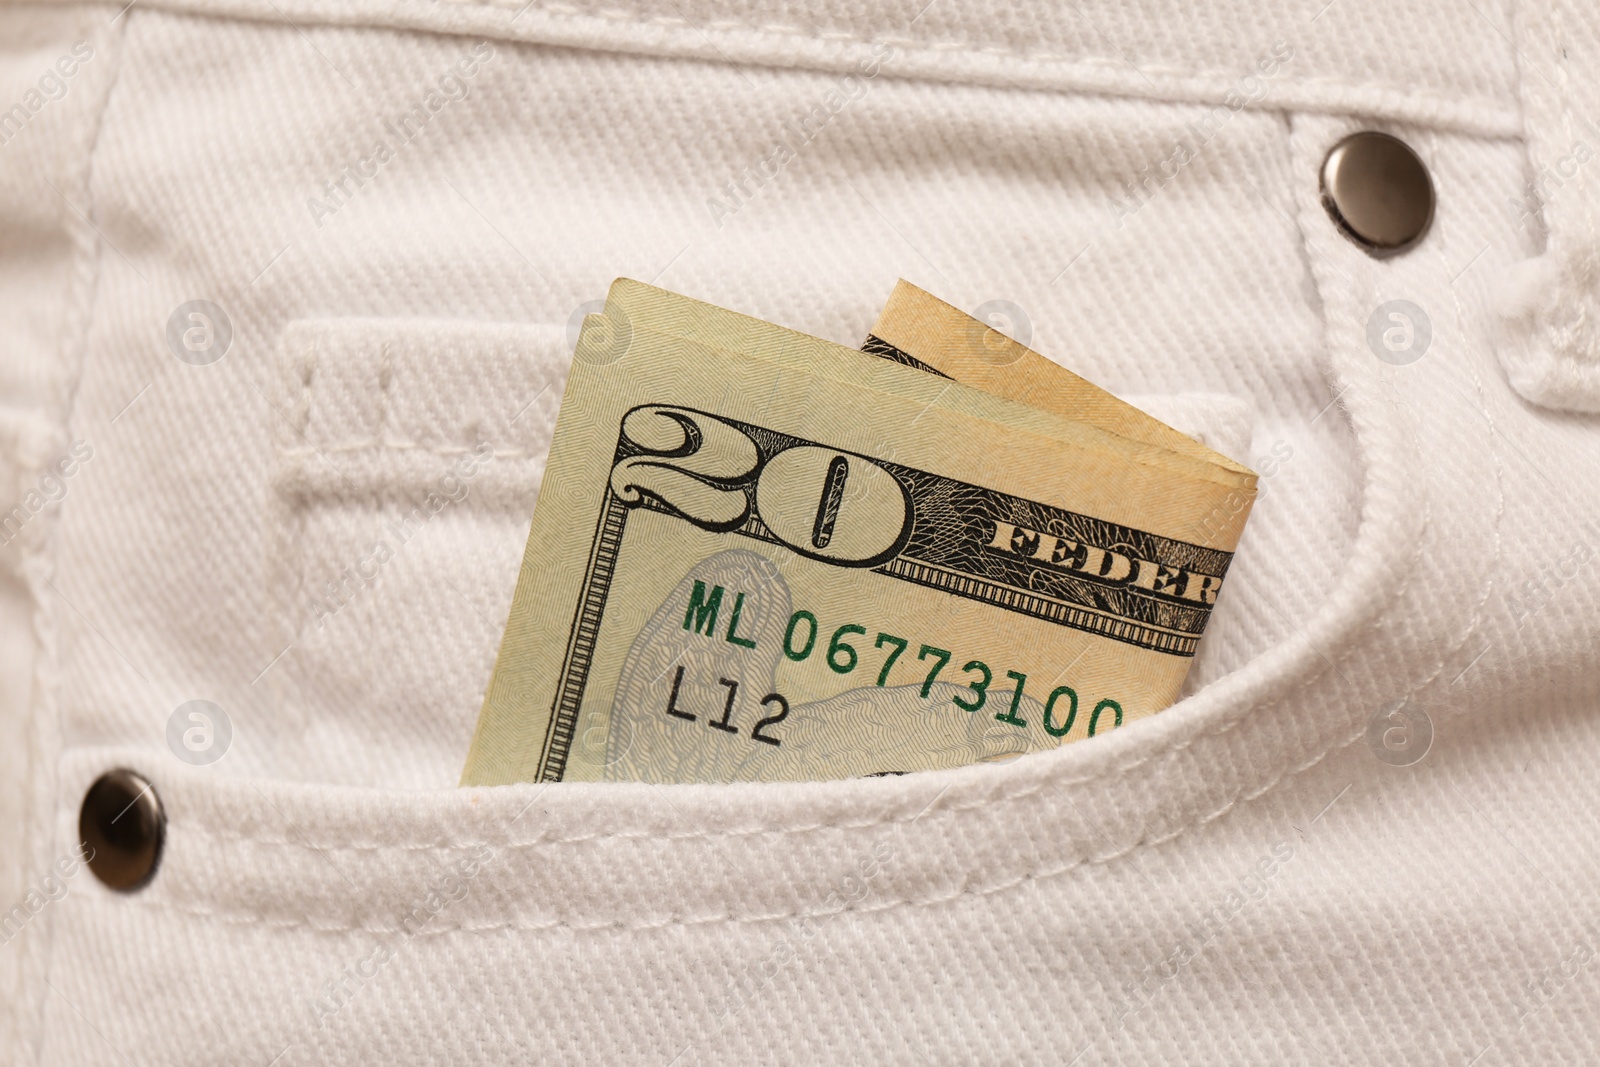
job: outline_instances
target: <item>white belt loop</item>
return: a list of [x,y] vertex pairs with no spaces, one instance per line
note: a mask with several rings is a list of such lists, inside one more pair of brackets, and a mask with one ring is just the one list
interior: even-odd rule
[[1525,399],[1554,409],[1600,412],[1600,150],[1600,24],[1588,0],[1518,0],[1514,18],[1529,170],[1521,204],[1515,204],[1524,226],[1542,224],[1545,234],[1545,253],[1522,263],[1514,270],[1502,312],[1499,356],[1513,386]]

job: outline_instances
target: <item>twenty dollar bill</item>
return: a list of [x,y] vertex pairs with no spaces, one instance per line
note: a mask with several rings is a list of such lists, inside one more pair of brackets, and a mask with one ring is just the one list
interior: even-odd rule
[[1253,476],[1149,434],[1145,438],[1007,399],[1002,391],[884,360],[623,279],[581,333],[502,646],[462,780],[466,784],[561,780],[733,781],[822,779],[956,766],[1046,748],[1114,728],[1173,701],[1220,590],[1244,517],[1228,497],[1253,490]]

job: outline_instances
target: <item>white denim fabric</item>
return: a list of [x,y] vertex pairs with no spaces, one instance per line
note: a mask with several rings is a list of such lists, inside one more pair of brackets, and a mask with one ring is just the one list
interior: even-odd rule
[[[1600,774],[1600,377],[1600,15],[1580,0],[1103,0],[1025,7],[991,1],[616,0],[604,6],[450,0],[144,0],[0,5],[0,514],[0,959],[0,1062],[11,1064],[921,1063],[1594,1063],[1600,1056]],[[899,276],[1006,323],[1033,346],[1257,468],[1263,490],[1181,703],[1091,741],[998,765],[885,779],[760,785],[456,787],[512,594],[577,321],[624,274],[854,345]],[[1412,252],[1378,261],[1339,235],[1319,200],[1318,168],[1331,145],[1363,128],[1393,132],[1421,154],[1438,192],[1433,228]],[[170,820],[160,870],[142,891],[116,894],[71,862],[85,788],[115,766],[148,776]],[[224,708],[234,736],[221,761],[191,767],[166,742],[173,710],[198,698]],[[197,366],[168,344],[169,319],[194,299],[222,307],[232,334],[222,358]],[[363,576],[340,601],[323,595],[350,568]]]

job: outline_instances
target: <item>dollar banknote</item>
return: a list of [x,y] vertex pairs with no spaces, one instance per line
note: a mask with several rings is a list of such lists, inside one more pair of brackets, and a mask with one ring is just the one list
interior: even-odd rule
[[862,346],[863,350],[890,360],[947,377],[988,392],[1099,427],[1111,433],[1174,451],[1236,475],[1239,502],[1246,515],[1254,496],[1254,474],[1247,467],[1189,437],[1033,350],[903,279],[896,286]]
[[623,279],[580,335],[504,637],[462,780],[464,784],[562,780],[722,781],[823,779],[947,767],[1027,753],[1108,731],[1173,701],[1221,589],[1244,516],[1227,499],[1253,489],[1253,476],[1146,431],[1145,438],[1010,398],[995,381],[976,388],[940,371],[853,350]]

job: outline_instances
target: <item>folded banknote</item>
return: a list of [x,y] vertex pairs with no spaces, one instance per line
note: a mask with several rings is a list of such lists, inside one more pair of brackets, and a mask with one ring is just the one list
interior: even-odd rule
[[974,320],[902,284],[863,353],[623,278],[581,331],[504,637],[462,780],[464,784],[565,780],[719,781],[823,779],[920,770],[1016,756],[1102,733],[1173,702],[1221,588],[1254,492],[1255,475],[1031,352],[989,339]]

